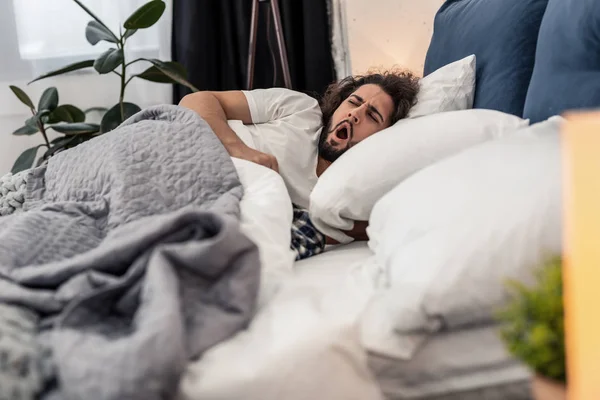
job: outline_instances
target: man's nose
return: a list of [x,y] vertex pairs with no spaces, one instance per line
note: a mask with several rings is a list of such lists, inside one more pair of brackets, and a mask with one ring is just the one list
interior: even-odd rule
[[348,113],[348,119],[354,124],[359,124],[360,122],[359,107]]

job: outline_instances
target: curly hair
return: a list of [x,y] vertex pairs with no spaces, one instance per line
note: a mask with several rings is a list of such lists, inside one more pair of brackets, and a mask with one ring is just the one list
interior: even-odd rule
[[394,105],[394,109],[390,119],[390,125],[407,116],[410,109],[416,102],[419,85],[419,79],[408,71],[392,70],[387,71],[379,72],[356,76],[350,76],[332,84],[328,87],[320,102],[322,113],[322,121],[323,127],[327,128],[334,113],[341,104],[354,92],[360,87],[366,84],[375,84],[379,86],[392,98]]

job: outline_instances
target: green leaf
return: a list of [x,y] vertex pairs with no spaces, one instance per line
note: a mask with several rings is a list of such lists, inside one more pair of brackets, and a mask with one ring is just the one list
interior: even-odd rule
[[140,7],[125,21],[124,28],[129,29],[142,29],[147,28],[155,24],[160,18],[165,10],[166,6],[162,0],[153,0]]
[[[185,67],[177,65],[179,63],[171,62],[164,62],[160,60],[154,59],[142,59],[151,63],[159,70],[173,81],[189,88],[196,93],[199,90],[189,82],[187,81],[186,76],[181,73],[185,71]],[[147,72],[147,70],[143,72]]]
[[37,127],[26,124],[22,127],[14,131],[12,134],[17,136],[30,135],[34,134],[38,131]]
[[92,107],[85,110],[84,109],[84,113],[97,112],[106,112],[108,109],[105,107]]
[[47,109],[41,109],[37,112],[36,116],[39,118],[47,116],[51,114],[51,111]]
[[122,63],[124,59],[123,50],[119,49],[111,48],[106,51],[99,56],[95,61],[93,65],[97,72],[104,74],[109,73],[112,71]]
[[141,108],[135,104],[126,102],[123,103],[124,119],[121,118],[121,108],[119,103],[114,106],[109,110],[106,113],[103,117],[101,123],[101,131],[104,133],[108,132],[118,127],[123,121],[127,119],[141,110]]
[[101,127],[97,124],[85,123],[67,123],[63,124],[57,124],[48,126],[58,132],[62,133],[66,135],[75,135],[91,133],[95,133],[99,131]]
[[[105,27],[107,31],[112,33],[108,27],[89,9],[79,0],[73,0],[74,2],[96,21],[101,25]],[[118,38],[113,34],[115,40],[118,41]]]
[[65,145],[65,149],[67,149],[75,147],[80,144],[92,139],[100,135],[100,133],[96,132],[97,133],[82,134],[74,136],[74,140]]
[[137,32],[137,29],[126,29],[125,34],[124,32],[123,39],[125,40],[127,39]]
[[15,95],[23,104],[27,105],[30,109],[34,109],[35,108],[31,100],[27,94],[21,89],[18,87],[11,85],[10,88]]
[[50,141],[51,144],[59,146],[70,141],[74,139],[75,136],[60,136]]
[[53,140],[50,142],[52,146],[44,153],[42,157],[42,161],[47,159],[51,157],[58,152],[66,149],[69,144],[76,140],[77,135],[73,135],[71,136],[62,136]]
[[36,114],[37,120],[32,120],[32,123],[39,121],[43,124],[47,124],[50,119],[51,111],[46,109],[42,110],[37,112],[39,113]]
[[54,87],[50,87],[45,90],[40,98],[38,106],[38,110],[46,110],[53,111],[58,105],[59,99],[58,90]]
[[48,122],[52,123],[63,122],[73,123],[78,122],[85,122],[85,113],[81,110],[75,106],[69,104],[65,104],[58,107],[51,113],[50,118]]
[[38,149],[44,145],[39,145],[34,147],[33,147],[26,150],[19,156],[13,165],[13,166],[10,172],[14,174],[30,168],[33,164],[35,160],[37,153]]
[[[178,83],[173,79],[171,78],[163,72],[160,69],[153,65],[144,71],[140,74],[136,75],[136,77],[146,80],[159,83]],[[179,63],[170,61],[171,62],[164,62],[165,65],[178,73],[180,76],[185,77],[187,76],[187,72],[184,66]]]
[[50,72],[40,76],[28,83],[30,84],[39,80],[54,76],[60,75],[66,73],[85,68],[92,67],[94,64],[94,60],[84,60],[86,61],[75,62],[77,63],[70,64],[64,67]]
[[38,116],[37,115],[29,118],[25,121],[25,123],[27,126],[34,127],[37,129],[38,120]]
[[41,110],[35,115],[29,118],[25,121],[25,124],[29,126],[34,128],[39,129],[39,123],[43,124],[47,122],[50,111],[48,110]]
[[46,154],[47,154],[49,150],[48,150],[40,157],[35,165],[38,167],[42,165],[46,159]]
[[86,27],[85,34],[86,38],[90,44],[95,45],[102,40],[113,43],[118,43],[118,41],[114,34],[106,27],[98,22],[99,21],[91,20]]

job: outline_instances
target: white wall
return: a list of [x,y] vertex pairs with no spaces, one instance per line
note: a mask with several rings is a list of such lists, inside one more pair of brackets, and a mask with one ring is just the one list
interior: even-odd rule
[[389,68],[395,66],[408,69],[418,75],[422,75],[425,56],[432,34],[434,16],[444,0],[345,0],[345,16],[351,67],[353,74],[364,73],[372,67],[378,67]]

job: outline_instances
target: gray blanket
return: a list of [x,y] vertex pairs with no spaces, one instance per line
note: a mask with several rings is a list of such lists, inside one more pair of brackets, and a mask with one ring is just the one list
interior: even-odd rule
[[[167,399],[175,392],[179,378],[189,360],[199,357],[206,349],[230,336],[247,324],[253,312],[259,285],[259,261],[256,246],[238,230],[239,201],[242,195],[242,188],[230,158],[208,125],[194,112],[174,106],[160,106],[142,111],[111,132],[52,158],[46,166],[33,170],[29,177],[23,213],[0,218],[0,303],[33,311],[41,319],[37,345],[49,352],[49,362],[40,365],[28,359],[32,367],[56,379],[45,394],[53,398],[82,399]],[[23,326],[31,327],[31,314],[24,313],[30,320],[22,322]],[[13,311],[10,317],[13,321],[20,314]]]

